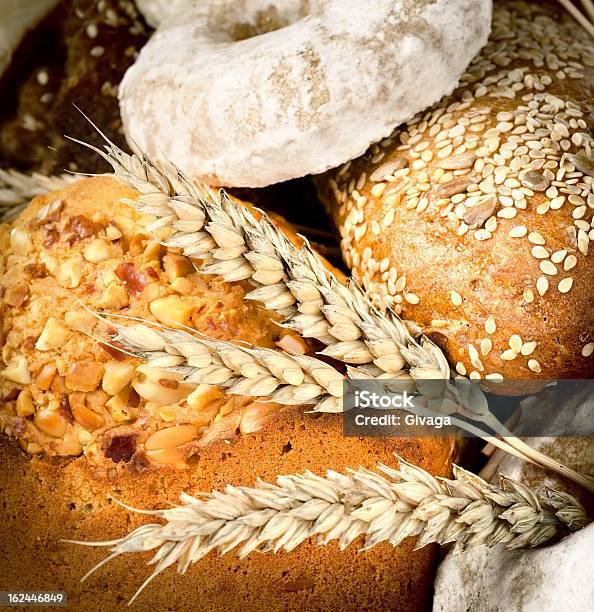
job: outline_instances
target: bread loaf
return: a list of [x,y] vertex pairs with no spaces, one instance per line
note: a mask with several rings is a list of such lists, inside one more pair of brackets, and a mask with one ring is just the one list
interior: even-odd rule
[[[82,457],[65,464],[27,458],[13,446],[0,441],[0,519],[2,523],[1,568],[0,585],[4,588],[31,590],[61,588],[68,592],[72,609],[119,612],[153,569],[145,564],[152,555],[125,556],[114,560],[81,585],[81,576],[107,555],[106,549],[94,549],[62,543],[60,539],[102,540],[122,537],[132,529],[155,519],[126,511],[108,499],[108,494],[139,508],[167,507],[168,503],[179,504],[179,493],[220,490],[227,484],[252,486],[259,475],[270,483],[279,474],[302,473],[306,468],[323,475],[328,468],[339,470],[361,464],[371,468],[379,461],[394,465],[393,451],[436,474],[446,474],[450,448],[444,439],[344,439],[340,418],[335,415],[312,415],[297,407],[276,414],[263,431],[233,438],[229,444],[220,439],[201,451],[188,470],[146,471],[134,475],[117,463],[104,471],[90,466]],[[253,554],[240,561],[234,550],[221,557],[214,551],[191,567],[182,577],[171,567],[153,581],[134,604],[137,609],[188,611],[197,609],[234,612],[318,610],[391,610],[421,612],[430,608],[436,548],[430,546],[414,551],[415,538],[409,538],[395,548],[384,542],[365,552],[358,552],[362,539],[341,552],[335,542],[320,547],[309,539],[291,552]]]
[[[361,157],[318,179],[318,186],[340,230],[345,261],[378,304],[385,304],[418,323],[443,349],[459,375],[491,380],[591,377],[594,371],[594,255],[591,243],[594,238],[594,169],[592,127],[592,95],[594,91],[594,48],[586,33],[567,15],[549,3],[496,1],[490,42],[469,67],[456,92],[400,128]],[[513,386],[505,381],[491,388],[507,393]]]
[[[67,590],[73,609],[119,610],[151,572],[140,557],[137,563],[121,558],[81,586],[80,579],[105,553],[65,544],[60,539],[102,540],[122,536],[147,518],[128,511],[108,500],[110,495],[138,508],[162,508],[178,501],[179,493],[223,489],[226,484],[253,485],[259,476],[273,482],[277,475],[313,470],[317,473],[394,462],[394,452],[438,475],[448,475],[452,446],[447,438],[343,438],[341,416],[306,414],[304,406],[284,408],[222,393],[218,388],[190,387],[165,372],[146,366],[102,342],[102,326],[84,307],[157,321],[183,323],[214,338],[245,341],[262,346],[309,353],[311,345],[275,324],[279,317],[244,299],[247,286],[196,273],[189,259],[162,247],[144,228],[149,220],[118,201],[137,195],[108,177],[83,180],[64,190],[36,198],[13,224],[0,226],[0,315],[2,322],[0,385],[0,430],[19,441],[21,448],[0,432],[0,522],[2,529],[0,590]],[[323,547],[310,540],[290,553],[252,555],[240,561],[233,552],[220,558],[213,551],[182,577],[168,570],[149,587],[140,603],[155,609],[191,610],[199,606],[209,610],[388,609],[425,610],[429,604],[435,551],[429,547],[415,552],[409,539],[399,548],[384,544],[359,554],[355,545],[342,552],[333,544]]]

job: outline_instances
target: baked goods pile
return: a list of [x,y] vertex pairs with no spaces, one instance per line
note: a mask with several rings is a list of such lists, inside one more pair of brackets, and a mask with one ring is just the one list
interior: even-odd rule
[[[0,586],[28,590],[64,585],[81,609],[114,609],[146,579],[144,564],[119,559],[80,588],[78,579],[103,557],[94,549],[72,547],[59,540],[110,540],[115,554],[157,549],[155,576],[177,561],[184,576],[159,575],[144,595],[156,609],[261,609],[428,609],[436,552],[430,542],[531,546],[587,523],[579,489],[534,494],[522,484],[504,480],[499,489],[460,469],[447,484],[462,441],[421,430],[406,438],[344,438],[339,412],[346,380],[399,378],[423,391],[422,379],[466,377],[501,395],[536,391],[550,378],[589,378],[594,371],[594,276],[590,243],[594,238],[594,167],[591,113],[594,49],[588,35],[554,5],[507,0],[495,2],[490,39],[482,51],[491,15],[490,2],[402,2],[348,3],[186,2],[82,0],[72,6],[45,4],[20,48],[11,42],[12,61],[1,82],[10,86],[11,104],[0,119],[0,162],[28,171],[96,170],[111,164],[115,174],[74,182],[35,198],[16,219],[0,224],[0,505],[7,532],[0,555]],[[323,171],[312,180],[340,235],[343,259],[359,286],[330,265],[280,217],[263,214],[250,203],[214,193],[205,185],[260,186]],[[61,134],[83,137],[95,128],[61,110],[74,101],[108,136],[108,146],[80,154]],[[489,438],[494,445],[561,472],[593,491],[592,474],[573,472],[518,442]],[[39,43],[56,31],[62,50],[48,59],[22,51],[27,39]],[[132,508],[163,509],[181,497],[183,506],[157,515],[166,524],[150,527]],[[35,572],[18,562],[15,550],[36,559]],[[229,552],[240,545],[266,554],[236,557]],[[299,203],[303,182],[284,186]],[[393,452],[404,459],[398,472],[377,464],[394,465]],[[266,201],[261,191],[244,191],[247,200]],[[477,414],[489,407],[481,391]],[[139,156],[121,151],[126,139]]]

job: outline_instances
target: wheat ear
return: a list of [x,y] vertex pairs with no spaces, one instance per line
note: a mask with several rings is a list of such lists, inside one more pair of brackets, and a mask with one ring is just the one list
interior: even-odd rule
[[223,341],[197,336],[195,330],[187,331],[164,328],[154,329],[145,325],[137,324],[130,326],[116,325],[112,340],[131,354],[145,360],[153,367],[165,368],[182,376],[185,383],[217,385],[226,388],[227,393],[245,396],[267,398],[274,402],[287,405],[312,404],[318,412],[337,412],[343,395],[344,376],[330,365],[316,358],[304,355],[292,355],[276,350]]
[[225,486],[224,491],[194,496],[181,494],[181,506],[153,511],[143,511],[121,504],[127,509],[153,515],[166,523],[142,525],[123,538],[105,542],[68,542],[92,546],[110,546],[111,554],[85,576],[83,580],[109,560],[122,554],[157,550],[150,563],[157,567],[132,598],[131,603],[155,576],[175,563],[179,574],[185,573],[189,566],[213,550],[224,554],[240,546],[238,556],[242,558],[255,551],[266,552],[290,551],[307,539],[316,537],[317,543],[323,545],[335,540],[342,551],[360,536],[365,536],[364,551],[384,541],[396,546],[409,536],[417,537],[417,549],[432,543],[446,544],[460,540],[466,547],[504,543],[508,549],[539,546],[559,532],[577,531],[589,522],[584,510],[576,498],[566,493],[549,489],[539,496],[518,482],[501,476],[499,486],[492,485],[473,474],[454,465],[454,479],[437,478],[420,468],[399,458],[399,470],[379,463],[375,472],[362,468],[349,469],[343,474],[330,470],[324,478],[307,471],[303,474],[278,476],[274,485],[258,480],[254,487]]
[[[358,366],[346,369],[350,377],[392,378],[401,374],[407,364],[411,378],[420,381],[431,379],[449,379],[449,366],[441,350],[423,335],[415,323],[402,321],[392,309],[378,310],[352,278],[344,285],[330,272],[305,240],[300,249],[260,210],[261,218],[257,219],[247,207],[237,204],[222,191],[214,193],[208,186],[194,182],[172,167],[168,168],[151,161],[145,154],[127,155],[102,134],[107,143],[104,151],[86,143],[77,141],[97,152],[112,166],[116,178],[139,192],[140,198],[124,200],[140,212],[157,217],[148,229],[154,231],[165,228],[173,232],[163,245],[182,249],[186,255],[203,261],[202,272],[217,274],[229,281],[249,280],[258,287],[245,298],[259,300],[267,308],[285,315],[284,325],[306,338],[314,337],[326,345],[321,354]],[[594,481],[532,449],[511,435],[507,441],[499,441],[479,430],[479,436],[511,453],[556,471],[594,492]],[[497,431],[505,429],[489,410],[484,397],[473,417]],[[324,404],[324,411],[339,411],[339,402],[335,395]],[[477,435],[477,429],[458,419],[455,424]]]
[[256,287],[246,298],[260,301],[266,308],[281,313],[285,318],[284,325],[307,338],[316,338],[327,346],[321,353],[348,363],[370,368],[374,375],[393,376],[408,364],[413,378],[449,378],[449,365],[438,347],[422,335],[415,339],[408,328],[418,330],[412,323],[409,327],[393,311],[379,312],[356,283],[350,279],[345,286],[328,270],[306,241],[299,249],[262,212],[258,220],[248,208],[234,202],[222,191],[216,193],[206,186],[194,183],[175,169],[166,169],[143,155],[127,155],[107,139],[104,151],[83,143],[96,151],[112,165],[116,178],[141,193],[139,199],[125,201],[139,211],[158,218],[148,229],[172,228],[173,234],[162,244],[183,250],[186,255],[203,261],[202,272],[219,275],[228,281],[250,280]]
[[63,188],[79,179],[79,177],[71,174],[65,174],[54,176],[46,176],[39,173],[27,174],[11,169],[6,170],[0,169],[0,221],[5,222],[13,219],[30,199],[46,192]]

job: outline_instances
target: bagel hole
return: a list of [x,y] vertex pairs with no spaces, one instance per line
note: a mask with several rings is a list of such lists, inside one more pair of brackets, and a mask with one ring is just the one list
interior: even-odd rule
[[304,2],[293,15],[280,14],[277,7],[272,5],[262,10],[257,11],[249,22],[237,22],[229,25],[227,29],[228,34],[234,42],[251,39],[261,35],[276,31],[286,27],[290,25],[307,14],[308,3]]

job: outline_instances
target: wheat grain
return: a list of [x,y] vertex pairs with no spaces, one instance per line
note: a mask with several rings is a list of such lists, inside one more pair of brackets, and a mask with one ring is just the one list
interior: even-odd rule
[[416,549],[435,542],[442,545],[460,540],[466,547],[504,543],[508,549],[539,546],[559,532],[575,531],[585,526],[589,521],[578,499],[564,492],[549,490],[538,496],[518,482],[500,476],[500,486],[491,485],[477,476],[454,465],[454,479],[437,478],[400,458],[400,470],[380,464],[375,472],[362,468],[341,473],[329,470],[325,479],[308,471],[299,475],[278,476],[274,485],[258,480],[254,487],[225,486],[225,491],[197,496],[181,495],[182,505],[162,510],[142,511],[121,504],[130,510],[144,512],[163,520],[164,524],[145,524],[122,538],[106,542],[69,542],[91,546],[110,546],[112,552],[104,561],[89,571],[83,580],[109,560],[121,554],[157,550],[150,563],[157,567],[132,598],[131,603],[155,576],[176,563],[179,574],[185,573],[189,566],[213,550],[224,554],[240,546],[238,556],[242,558],[255,551],[266,552],[291,551],[308,538],[315,538],[321,546],[336,540],[342,551],[361,536],[365,536],[364,551],[384,541],[396,546],[407,537],[417,537]]
[[34,173],[30,175],[22,173],[12,169],[4,170],[0,168],[0,222],[5,222],[14,219],[29,200],[36,196],[54,190],[64,188],[80,178],[70,174],[65,174],[49,177],[38,173]]
[[270,220],[264,212],[259,219],[247,207],[237,204],[222,191],[216,194],[207,186],[194,183],[175,169],[167,169],[142,155],[127,155],[108,140],[104,151],[90,146],[112,165],[116,178],[140,192],[139,200],[125,200],[141,212],[158,218],[148,229],[155,230],[169,228],[174,232],[162,243],[167,246],[182,249],[186,255],[203,260],[202,272],[221,275],[226,281],[250,280],[257,286],[246,298],[260,301],[269,309],[281,313],[285,318],[284,325],[307,338],[316,338],[327,346],[321,353],[352,364],[376,364],[384,373],[395,374],[407,363],[413,378],[449,378],[449,366],[440,349],[422,334],[414,339],[405,323],[392,311],[381,312],[375,308],[360,287],[350,279],[345,286],[328,270],[306,241],[301,248],[296,247]]

